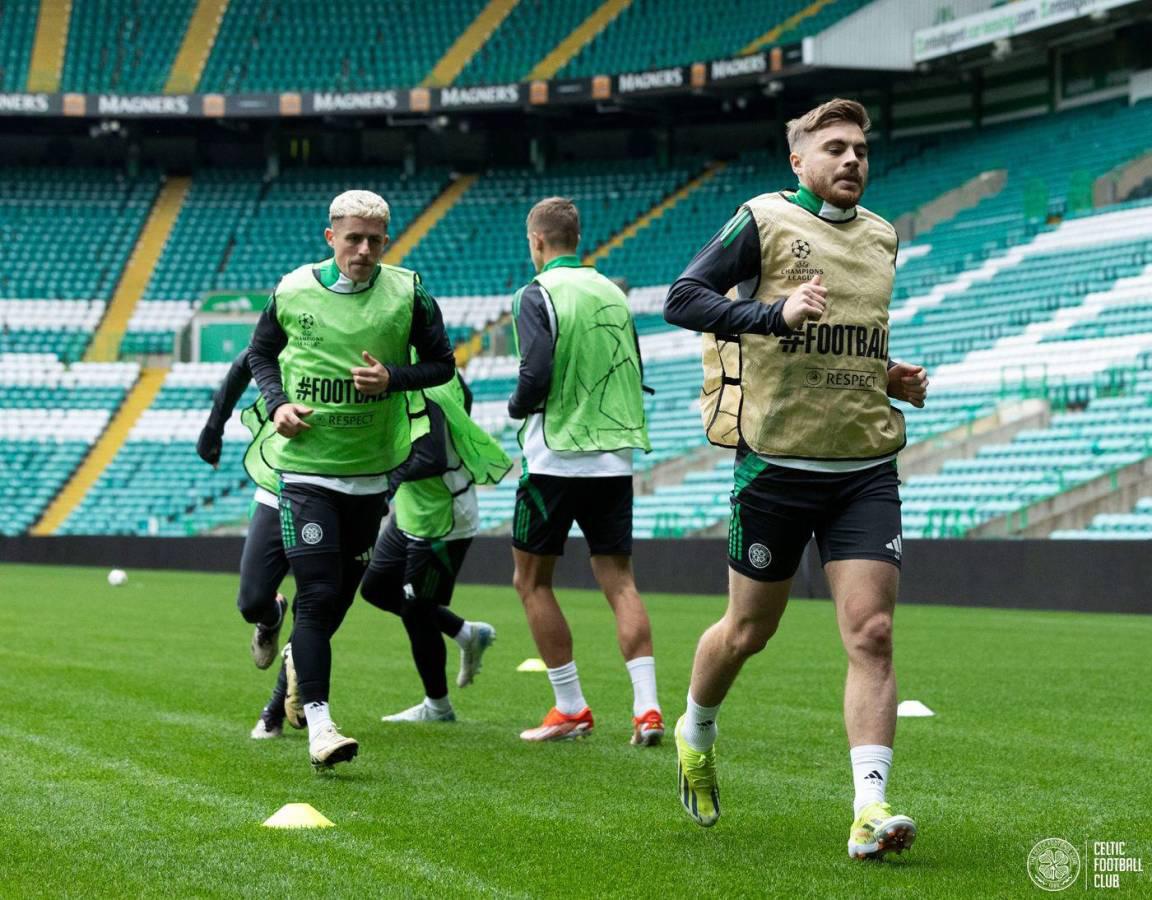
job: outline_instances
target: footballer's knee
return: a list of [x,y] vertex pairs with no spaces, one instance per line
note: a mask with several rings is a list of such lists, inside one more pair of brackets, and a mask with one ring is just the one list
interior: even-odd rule
[[730,623],[727,629],[726,642],[732,653],[737,656],[744,658],[752,656],[764,650],[768,642],[775,633],[778,625],[778,619],[742,619]]
[[385,611],[398,615],[402,615],[404,604],[404,587],[402,574],[395,576],[381,570],[369,569],[365,574],[360,590],[361,596],[370,604]]
[[849,655],[876,660],[891,660],[893,651],[893,621],[891,612],[875,612],[854,623],[847,637]]
[[263,622],[267,619],[269,611],[275,607],[276,591],[274,585],[269,589],[262,585],[257,587],[242,584],[237,599],[237,606],[242,616],[248,623],[255,624]]

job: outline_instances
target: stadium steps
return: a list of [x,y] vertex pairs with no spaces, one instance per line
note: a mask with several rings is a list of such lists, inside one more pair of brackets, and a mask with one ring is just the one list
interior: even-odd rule
[[940,224],[953,219],[963,210],[974,208],[985,198],[994,196],[1003,190],[1008,176],[1007,169],[998,169],[984,172],[968,180],[958,187],[948,190],[922,205],[899,216],[892,223],[902,243],[909,243],[918,236],[925,234]]
[[786,33],[794,29],[805,20],[815,15],[828,6],[834,4],[837,0],[815,0],[779,23],[743,48],[738,55],[746,55],[758,52],[776,43]]
[[683,454],[658,463],[649,470],[634,473],[634,487],[636,495],[646,495],[654,493],[658,488],[682,484],[688,473],[710,471],[723,462],[731,464],[734,454],[733,450],[707,443],[688,450]]
[[172,65],[164,91],[168,95],[195,92],[219,32],[220,26],[229,4],[229,0],[198,0],[197,6],[189,22],[181,45]]
[[1124,201],[1133,196],[1135,191],[1152,175],[1152,150],[1118,165],[1096,178],[1093,184],[1093,205],[1096,209]]
[[899,456],[899,469],[902,476],[938,474],[945,463],[952,459],[974,459],[981,447],[1009,443],[1023,430],[1048,428],[1051,420],[1051,408],[1048,400],[1033,398],[1002,404],[989,415],[976,417],[947,431],[910,444]]
[[520,0],[491,0],[449,48],[421,84],[427,87],[443,87],[451,85],[518,4]]
[[723,162],[716,162],[706,167],[704,171],[666,197],[626,226],[607,241],[585,256],[582,262],[586,265],[594,265],[653,223],[687,197],[717,176],[727,165]]
[[100,476],[115,458],[126,441],[135,423],[151,405],[165,381],[167,370],[158,368],[142,369],[139,378],[87,456],[62,490],[53,500],[31,531],[32,535],[43,536],[54,534],[97,482]]
[[143,295],[155,269],[190,188],[191,179],[185,176],[168,178],[161,188],[129,259],[121,275],[106,313],[85,355],[85,360],[91,362],[116,360],[123,336],[138,302]]
[[965,538],[1047,538],[1055,531],[1088,528],[1096,515],[1128,512],[1138,500],[1152,492],[1152,457],[1145,457],[1057,494],[985,522],[967,531]]
[[607,0],[533,67],[525,80],[550,79],[563,68],[588,44],[631,4],[631,0]]
[[71,0],[41,0],[33,47],[28,69],[27,91],[31,93],[59,91],[67,44],[72,6]]
[[420,243],[476,181],[479,176],[473,175],[463,175],[451,182],[409,225],[403,232],[387,249],[382,259],[385,264],[399,265],[406,256],[417,247]]

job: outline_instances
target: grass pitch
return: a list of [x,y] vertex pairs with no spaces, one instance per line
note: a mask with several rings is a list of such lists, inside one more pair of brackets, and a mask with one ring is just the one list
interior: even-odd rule
[[[0,896],[550,897],[984,897],[1041,896],[1026,874],[1026,856],[1039,839],[1127,841],[1127,853],[1144,859],[1145,874],[1124,874],[1119,894],[1146,895],[1152,888],[1147,678],[1152,618],[904,606],[897,613],[897,665],[901,699],[919,699],[938,713],[934,718],[900,720],[891,795],[897,809],[918,819],[921,837],[910,853],[882,864],[851,862],[844,849],[851,817],[851,780],[840,710],[844,663],[829,602],[794,602],[767,653],[749,663],[722,713],[719,758],[724,815],[715,829],[701,830],[682,813],[676,797],[674,748],[630,748],[630,691],[605,603],[587,592],[561,592],[575,635],[577,664],[598,724],[594,735],[580,742],[529,746],[517,738],[552,704],[546,676],[514,671],[535,650],[511,588],[461,587],[454,606],[466,617],[491,621],[500,635],[475,685],[452,694],[461,721],[454,725],[385,725],[378,718],[418,702],[421,692],[398,620],[359,601],[335,641],[333,713],[345,731],[361,741],[361,757],[326,777],[311,773],[303,732],[260,743],[247,738],[275,674],[255,671],[248,657],[249,630],[233,608],[234,577],[134,571],[123,588],[108,587],[103,570],[0,566],[0,680],[6,699],[0,718],[0,845],[4,862]],[[721,598],[650,595],[661,697],[670,725],[682,709],[694,641],[723,608]],[[319,831],[275,831],[259,824],[288,802],[309,802],[338,826]],[[449,676],[455,675],[456,648],[449,644]]]

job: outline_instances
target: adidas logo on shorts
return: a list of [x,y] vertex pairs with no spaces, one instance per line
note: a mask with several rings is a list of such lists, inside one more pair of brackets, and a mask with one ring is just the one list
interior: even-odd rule
[[894,539],[886,543],[885,547],[891,551],[897,560],[902,559],[902,536],[898,534]]

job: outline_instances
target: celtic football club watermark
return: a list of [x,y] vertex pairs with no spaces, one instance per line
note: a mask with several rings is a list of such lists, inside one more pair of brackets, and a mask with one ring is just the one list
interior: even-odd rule
[[1143,858],[1128,851],[1128,842],[1111,840],[1084,842],[1084,858],[1073,844],[1061,838],[1046,838],[1033,845],[1027,859],[1028,876],[1037,887],[1050,892],[1063,891],[1080,881],[1083,889],[1116,889],[1123,886],[1126,878],[1143,877]]
[[1115,889],[1142,877],[1144,870],[1142,857],[1131,852],[1127,841],[1094,841],[1087,845],[1085,867],[1089,874],[1085,879],[1086,887]]
[[1038,842],[1032,849],[1028,857],[1027,866],[1028,874],[1034,884],[1044,890],[1054,892],[1064,890],[1077,881],[1080,870],[1080,857],[1076,847],[1061,838],[1048,838]]

